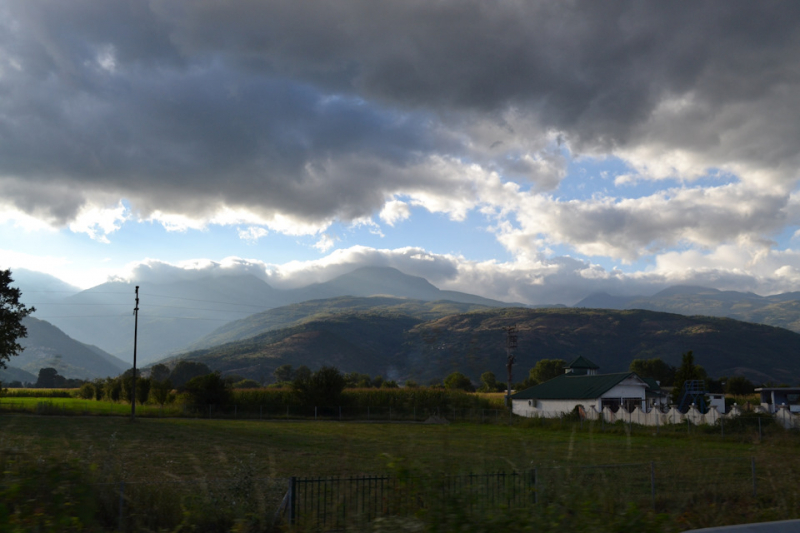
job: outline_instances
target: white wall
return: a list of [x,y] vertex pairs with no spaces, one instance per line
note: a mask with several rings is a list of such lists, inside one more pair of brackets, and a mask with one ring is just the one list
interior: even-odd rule
[[[663,426],[669,424],[685,424],[687,419],[694,425],[704,424],[713,425],[720,419],[731,419],[741,415],[742,411],[738,406],[734,406],[729,413],[721,414],[713,407],[705,414],[700,413],[694,406],[685,414],[681,413],[674,406],[665,413],[658,409],[653,409],[648,412],[638,408],[628,412],[622,407],[615,413],[609,409],[600,410],[581,400],[562,401],[558,404],[551,404],[543,402],[537,402],[537,407],[530,406],[527,400],[512,400],[513,413],[520,416],[531,417],[556,418],[572,411],[575,405],[584,405],[587,420],[598,420],[603,419],[609,423],[620,421],[649,426]],[[800,414],[793,413],[786,407],[781,406],[773,416],[778,423],[786,428],[800,429]],[[572,408],[566,409],[570,404],[566,402],[571,402]],[[556,407],[562,410],[552,409]]]

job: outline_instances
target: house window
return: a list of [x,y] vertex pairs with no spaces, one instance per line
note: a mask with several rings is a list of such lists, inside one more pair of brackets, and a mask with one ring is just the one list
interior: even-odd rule
[[619,399],[609,398],[602,398],[601,405],[602,409],[608,409],[615,413],[617,412],[620,406]]

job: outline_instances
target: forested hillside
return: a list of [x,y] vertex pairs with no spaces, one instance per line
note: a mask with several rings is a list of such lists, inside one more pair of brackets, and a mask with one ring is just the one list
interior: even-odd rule
[[693,350],[697,360],[712,376],[743,375],[757,382],[770,381],[796,383],[800,378],[800,335],[784,329],[721,318],[699,317],[639,310],[545,309],[501,308],[452,314],[431,320],[396,311],[362,311],[308,317],[289,328],[278,328],[247,339],[181,355],[202,361],[213,368],[258,379],[270,376],[273,370],[283,364],[306,365],[314,369],[324,364],[335,365],[345,372],[356,371],[424,382],[439,379],[457,369],[477,381],[482,372],[490,370],[501,376],[505,376],[505,326],[517,325],[519,339],[516,376],[521,379],[538,360],[558,358],[568,360],[584,355],[601,366],[601,372],[625,371],[632,359],[660,357],[671,365],[679,365],[682,352]]

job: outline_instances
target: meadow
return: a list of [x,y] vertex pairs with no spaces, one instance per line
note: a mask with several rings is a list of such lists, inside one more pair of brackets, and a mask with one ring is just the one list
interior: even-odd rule
[[[117,528],[119,482],[127,483],[125,522],[128,530],[173,529],[186,522],[209,529],[208,499],[223,501],[220,486],[225,494],[246,482],[249,494],[258,491],[261,500],[237,517],[231,515],[218,530],[227,531],[244,524],[253,531],[265,530],[284,493],[288,477],[328,477],[403,473],[407,476],[524,471],[537,468],[540,477],[551,476],[549,501],[538,508],[559,514],[550,521],[598,531],[613,531],[619,521],[638,521],[642,530],[667,531],[757,519],[795,518],[800,515],[800,495],[795,483],[800,469],[797,436],[777,429],[760,441],[752,431],[722,437],[702,432],[664,431],[658,435],[643,429],[572,422],[499,424],[458,423],[438,425],[415,423],[258,420],[217,420],[182,418],[143,418],[132,422],[129,418],[112,416],[50,416],[4,413],[0,418],[0,454],[21,472],[44,465],[66,465],[87,485],[99,492],[92,505],[101,508],[98,531]],[[658,474],[658,498],[652,502],[647,480],[652,467]],[[758,467],[759,495],[752,497],[750,469],[752,459]],[[505,519],[523,520],[508,509]],[[147,509],[156,499],[159,512]],[[495,521],[499,515],[488,514],[482,518]],[[5,465],[5,477],[15,470]],[[625,488],[635,478],[639,486]],[[70,487],[81,484],[70,478]]]
[[[698,527],[800,516],[800,490],[795,486],[800,469],[800,435],[766,424],[760,436],[752,422],[720,428],[680,425],[652,429],[633,425],[592,423],[569,417],[553,420],[510,418],[499,406],[503,395],[473,395],[372,390],[350,392],[349,411],[363,415],[339,418],[334,411],[315,421],[313,412],[298,410],[285,417],[286,392],[239,391],[237,412],[213,411],[222,418],[204,418],[205,414],[185,412],[181,403],[137,406],[137,419],[132,422],[128,403],[78,399],[66,391],[45,391],[40,398],[26,392],[0,400],[0,530],[79,531],[167,531],[188,530],[221,531],[314,530],[314,522],[274,525],[275,514],[288,489],[289,479],[337,479],[364,476],[385,476],[420,485],[429,492],[424,509],[409,510],[407,516],[359,522],[355,513],[350,529],[384,531],[486,531],[500,528],[545,531],[677,531]],[[441,480],[502,473],[522,473],[537,481],[528,494],[537,504],[531,508],[512,508],[504,504],[465,517],[462,510],[474,507],[479,496],[439,491]],[[425,424],[426,409],[441,403],[436,420],[448,419],[454,423]],[[256,416],[255,406],[278,401],[271,416]],[[376,405],[369,420],[358,409]],[[392,421],[379,410],[395,407]],[[412,423],[408,415],[418,407],[421,411]]]

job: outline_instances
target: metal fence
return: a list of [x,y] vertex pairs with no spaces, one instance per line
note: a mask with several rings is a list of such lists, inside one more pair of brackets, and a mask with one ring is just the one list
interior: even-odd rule
[[688,460],[679,464],[654,462],[587,466],[561,466],[539,467],[521,472],[502,472],[481,474],[410,476],[292,477],[280,511],[287,523],[302,530],[333,530],[358,529],[380,517],[403,516],[416,516],[456,509],[465,519],[488,510],[513,510],[565,500],[580,501],[598,500],[603,498],[634,503],[660,511],[681,509],[688,502],[700,497],[706,502],[725,501],[731,497],[756,496],[758,489],[756,464],[754,458]]
[[534,470],[525,472],[450,475],[423,477],[371,476],[290,478],[285,510],[287,523],[305,529],[345,529],[349,526],[371,522],[378,517],[412,515],[420,511],[440,507],[448,502],[457,501],[466,516],[492,508],[503,508],[523,507],[533,504],[536,498]]

